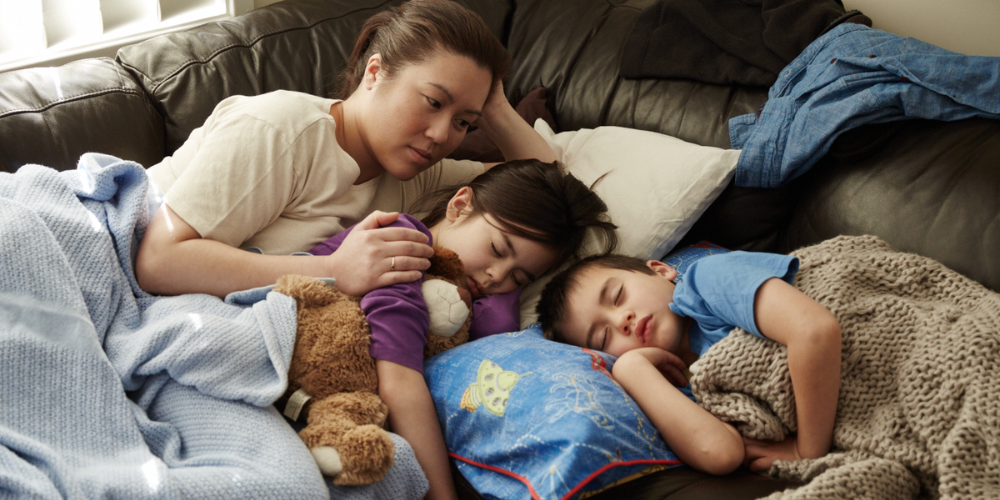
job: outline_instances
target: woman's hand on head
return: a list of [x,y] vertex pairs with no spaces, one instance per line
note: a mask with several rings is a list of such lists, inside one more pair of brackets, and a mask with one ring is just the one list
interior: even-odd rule
[[513,107],[507,99],[505,94],[503,82],[498,80],[493,85],[486,101],[483,107],[482,116],[473,124],[481,127],[484,123],[502,116],[502,113],[509,112],[508,107],[513,111]]
[[328,274],[336,279],[336,287],[345,294],[360,296],[372,290],[394,284],[415,281],[421,277],[421,272],[430,266],[428,258],[433,254],[426,235],[417,230],[397,227],[388,228],[382,227],[395,221],[399,214],[375,211],[359,223],[344,240],[337,251],[326,257]]
[[[475,121],[474,125],[480,128],[491,138],[501,151],[506,161],[522,159],[536,159],[546,162],[553,162],[557,160],[555,153],[544,139],[534,130],[533,125],[520,116],[506,97],[503,84],[499,81],[494,84],[484,105],[481,116]],[[490,164],[487,169],[494,165]]]

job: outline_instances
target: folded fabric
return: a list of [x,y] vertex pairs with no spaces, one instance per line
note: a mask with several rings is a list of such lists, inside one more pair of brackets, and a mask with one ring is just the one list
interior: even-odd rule
[[740,187],[778,187],[806,172],[829,150],[832,143],[841,133],[865,124],[917,118],[951,121],[975,117],[1000,119],[1000,57],[970,56],[960,54],[911,38],[907,38],[856,24],[843,24],[817,39],[783,70],[769,92],[769,98],[758,114],[736,116],[728,122],[732,148],[741,150],[734,181]]
[[658,0],[640,13],[626,40],[620,65],[620,75],[624,78],[684,78],[708,83],[768,86],[774,83],[782,69],[815,39],[833,26],[846,21],[863,23],[871,27],[871,20],[857,11],[846,12],[840,0],[768,0],[746,1],[718,0]]

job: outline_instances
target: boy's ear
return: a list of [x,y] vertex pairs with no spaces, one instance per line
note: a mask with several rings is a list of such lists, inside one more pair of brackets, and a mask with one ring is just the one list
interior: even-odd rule
[[446,219],[451,222],[455,222],[464,211],[472,212],[472,207],[471,203],[472,197],[472,188],[465,186],[458,190],[458,191],[449,201],[446,212]]
[[662,262],[654,260],[648,260],[646,263],[649,268],[659,275],[672,281],[677,278],[677,273],[676,269]]
[[363,77],[362,84],[368,90],[372,90],[376,82],[382,79],[382,75],[379,73],[381,69],[381,55],[377,53],[371,56],[367,62]]

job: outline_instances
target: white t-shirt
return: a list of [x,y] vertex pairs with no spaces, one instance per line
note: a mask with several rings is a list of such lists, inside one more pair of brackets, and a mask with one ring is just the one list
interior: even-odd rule
[[485,170],[483,164],[470,161],[443,160],[405,183],[386,173],[359,185],[353,185],[360,174],[359,166],[336,142],[336,122],[329,112],[335,101],[298,92],[276,91],[252,97],[234,96],[221,101],[201,128],[196,129],[176,152],[148,170],[149,176],[166,195],[166,204],[204,238],[216,240],[235,247],[256,247],[268,254],[286,254],[305,250],[358,222],[373,210],[407,211],[411,203],[426,191],[442,186],[464,183]]

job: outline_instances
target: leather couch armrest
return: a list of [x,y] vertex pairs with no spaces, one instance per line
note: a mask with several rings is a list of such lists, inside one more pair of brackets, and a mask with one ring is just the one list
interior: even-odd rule
[[24,164],[35,163],[61,170],[74,169],[79,156],[86,152],[99,152],[135,161],[149,168],[164,156],[162,121],[142,89],[120,65],[108,58],[92,58],[72,62],[59,67],[30,68],[0,74],[0,135],[3,145],[0,155],[0,171],[14,172]]

